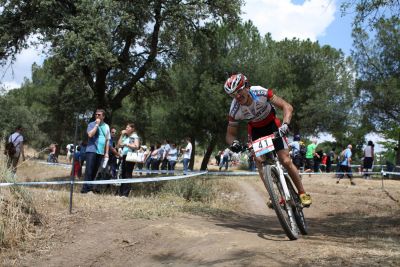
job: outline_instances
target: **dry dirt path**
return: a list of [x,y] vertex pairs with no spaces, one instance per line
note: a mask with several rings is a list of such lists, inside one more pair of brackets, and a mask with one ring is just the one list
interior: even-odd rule
[[[314,179],[305,182],[311,188],[314,201],[312,208],[305,210],[311,234],[296,241],[289,241],[283,232],[273,211],[265,206],[266,194],[260,182],[254,179],[238,179],[238,185],[244,196],[243,205],[243,212],[231,213],[221,217],[184,215],[177,218],[162,218],[154,220],[132,219],[123,217],[116,211],[103,211],[87,217],[77,215],[60,224],[67,226],[65,230],[54,234],[49,245],[52,249],[40,248],[35,252],[30,253],[17,265],[26,266],[296,266],[400,266],[400,241],[398,221],[399,217],[393,217],[399,207],[384,213],[367,216],[368,211],[355,212],[358,204],[371,201],[372,208],[379,210],[382,206],[373,206],[377,199],[385,197],[384,193],[367,184],[355,187],[344,185],[334,186],[330,181]],[[383,205],[393,206],[393,200],[386,198]],[[340,203],[335,201],[340,194]]]

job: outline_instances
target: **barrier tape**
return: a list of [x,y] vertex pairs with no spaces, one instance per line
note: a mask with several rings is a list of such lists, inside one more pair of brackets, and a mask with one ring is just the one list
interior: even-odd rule
[[171,180],[175,180],[193,177],[203,175],[208,173],[206,172],[198,172],[198,173],[176,176],[159,177],[149,178],[140,178],[118,179],[101,180],[89,181],[54,181],[32,182],[16,182],[0,183],[0,187],[3,187],[17,185],[21,186],[40,185],[54,185],[77,184],[95,184],[100,185],[111,184],[134,183],[154,182]]
[[399,175],[400,177],[400,172],[390,172],[382,171],[381,174],[384,175],[390,174],[393,175]]
[[72,167],[72,165],[71,164],[59,163],[46,162],[42,161],[37,161],[38,163],[50,166],[55,166],[62,167],[67,169],[71,169]]

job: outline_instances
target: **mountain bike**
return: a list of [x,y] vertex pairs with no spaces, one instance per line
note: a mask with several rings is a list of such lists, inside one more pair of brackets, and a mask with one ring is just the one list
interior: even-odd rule
[[268,192],[274,209],[281,225],[289,239],[294,240],[298,239],[300,233],[306,236],[307,232],[307,225],[303,211],[303,207],[301,203],[300,198],[289,176],[285,174],[282,166],[279,160],[273,144],[273,140],[281,137],[278,132],[273,134],[256,140],[252,143],[252,148],[256,156],[262,158],[263,162],[263,175],[262,180]]

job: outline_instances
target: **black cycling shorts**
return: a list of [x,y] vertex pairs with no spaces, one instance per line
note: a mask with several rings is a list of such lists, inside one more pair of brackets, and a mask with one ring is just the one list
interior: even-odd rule
[[[252,141],[254,141],[262,137],[273,134],[273,133],[278,131],[278,127],[275,121],[272,121],[272,122],[266,125],[267,126],[257,127],[252,127],[251,130],[251,135]],[[284,149],[288,149],[288,143],[286,137],[279,137],[281,138],[274,139],[273,142],[276,151],[282,150]]]

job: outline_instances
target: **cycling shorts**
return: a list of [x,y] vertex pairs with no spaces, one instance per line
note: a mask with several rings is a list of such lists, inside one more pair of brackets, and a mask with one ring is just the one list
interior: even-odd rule
[[[251,139],[250,141],[254,141],[262,137],[273,134],[273,133],[278,131],[280,124],[280,123],[279,119],[275,118],[276,119],[264,126],[258,127],[253,127],[250,125],[248,125],[248,134]],[[276,151],[278,151],[289,148],[287,138],[285,137],[281,137],[273,140],[273,143]]]

